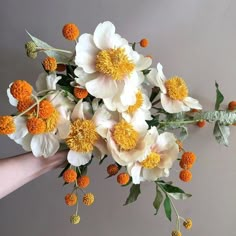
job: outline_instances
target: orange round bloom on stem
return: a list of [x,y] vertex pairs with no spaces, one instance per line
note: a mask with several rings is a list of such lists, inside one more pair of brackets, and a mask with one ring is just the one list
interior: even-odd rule
[[68,193],[65,197],[65,201],[66,205],[71,206],[75,205],[77,202],[77,195],[73,193],[71,194],[72,193]]
[[29,132],[29,133],[34,134],[40,134],[45,132],[46,128],[46,124],[44,120],[40,118],[33,117],[33,118],[28,119],[26,125]]
[[77,178],[77,174],[75,170],[71,169],[67,169],[63,174],[63,178],[66,183],[70,183],[74,182]]
[[121,185],[125,185],[129,182],[130,178],[129,174],[127,173],[120,173],[117,177],[117,182]]
[[0,134],[2,134],[6,135],[14,133],[16,129],[13,118],[12,116],[0,116]]
[[196,123],[199,128],[203,128],[206,124],[206,121],[204,120],[200,121],[199,121]]
[[94,203],[94,199],[95,199],[93,194],[91,193],[86,193],[85,195],[84,193],[83,199],[83,203],[88,206],[92,205]]
[[233,111],[236,109],[236,101],[231,101],[228,105],[228,110]]
[[140,46],[145,48],[146,47],[147,47],[149,43],[148,39],[144,38],[140,41]]
[[[22,113],[23,112],[25,111],[35,103],[35,102],[32,98],[28,98],[26,99],[18,102],[17,107],[18,111]],[[26,111],[26,115],[30,115],[33,111],[34,113],[35,107],[34,107],[31,109],[27,112]]]
[[88,95],[88,91],[86,89],[75,87],[73,93],[74,91],[74,96],[77,98],[82,99],[87,97]]
[[190,182],[192,178],[192,173],[188,170],[182,170],[181,172],[180,170],[179,178],[184,182]]
[[65,25],[64,26],[62,30],[62,33],[64,37],[68,40],[76,40],[78,37],[80,33],[79,29],[78,28],[75,24],[71,23],[69,23]]
[[50,101],[46,100],[44,100],[40,102],[39,105],[39,116],[44,119],[46,119],[50,117],[54,111],[54,108]]
[[184,152],[180,161],[180,163],[179,163],[181,168],[186,169],[190,169],[192,167],[196,160],[196,155],[192,152]]
[[116,175],[118,173],[119,169],[117,165],[115,164],[110,164],[107,168],[107,172],[109,175],[110,176]]
[[43,61],[43,63],[42,63],[44,67],[44,69],[47,71],[51,71],[49,72],[54,71],[57,69],[57,62],[55,58],[53,57],[46,57]]
[[85,188],[90,184],[90,180],[89,176],[84,176],[86,175],[78,177],[77,182],[78,186],[81,188]]
[[27,82],[23,80],[17,80],[11,85],[10,90],[10,91],[13,97],[19,101],[22,101],[26,99],[29,99],[32,93],[32,86]]

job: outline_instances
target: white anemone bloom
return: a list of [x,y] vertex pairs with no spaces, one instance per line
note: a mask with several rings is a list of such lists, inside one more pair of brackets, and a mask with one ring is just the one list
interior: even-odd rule
[[144,117],[138,116],[133,117],[128,121],[124,118],[117,112],[109,112],[104,106],[103,109],[104,114],[103,118],[98,125],[97,131],[103,138],[107,140],[107,146],[114,160],[119,164],[123,166],[127,166],[127,164],[136,160],[143,151],[144,145],[143,139],[146,134],[148,129],[148,125],[145,121]]
[[140,71],[141,71],[147,68],[151,65],[151,59],[139,54],[133,50],[126,40],[119,35],[115,33],[115,26],[110,22],[107,21],[102,23],[97,26],[93,35],[89,34],[85,34],[81,35],[76,46],[76,53],[75,62],[78,67],[75,71],[75,74],[80,78],[76,80],[80,85],[85,86],[89,93],[95,97],[103,99],[105,104],[109,104],[109,109],[113,111],[116,110],[123,111],[130,105],[135,104],[135,95],[136,87],[143,83],[144,77]]
[[163,109],[169,113],[176,113],[184,111],[188,111],[191,109],[202,109],[202,107],[199,102],[195,99],[191,97],[188,96],[188,90],[187,86],[185,82],[182,78],[175,76],[167,80],[163,73],[162,69],[164,68],[162,66],[159,62],[157,65],[157,69],[152,68],[150,72],[147,76],[148,81],[151,85],[159,87],[161,92],[160,96]]
[[65,141],[70,150],[69,151],[67,157],[69,163],[74,166],[79,166],[87,164],[91,160],[92,156],[96,157],[101,160],[105,155],[109,155],[106,144],[105,140],[100,137],[96,130],[98,125],[104,118],[104,113],[102,109],[98,108],[94,114],[93,114],[91,105],[87,102],[80,101],[76,105],[71,115],[72,123],[70,127],[70,132]]
[[175,160],[178,158],[179,148],[176,142],[176,139],[172,133],[166,132],[159,135],[157,129],[153,126],[148,132],[144,139],[145,146],[143,148],[143,152],[135,162],[128,164],[127,168],[128,172],[131,176],[134,184],[138,184],[142,181],[155,181],[159,178],[164,177],[169,177],[169,170],[172,166]]
[[[42,156],[46,158],[54,155],[58,150],[60,146],[60,142],[67,137],[70,124],[69,117],[74,104],[64,96],[57,92],[55,92],[45,98],[51,103],[54,109],[52,115],[48,118],[43,120],[46,125],[46,129],[42,133],[36,134],[30,133],[27,127],[27,116],[16,116],[14,119],[16,127],[16,131],[12,134],[8,136],[24,148],[24,150],[33,152],[34,156],[38,157]],[[41,73],[36,83],[36,87],[38,92],[51,90],[56,90],[56,84],[61,77],[57,77],[54,73],[48,75],[45,73]],[[10,102],[13,106],[17,106],[18,102],[11,94],[9,88],[7,92]]]

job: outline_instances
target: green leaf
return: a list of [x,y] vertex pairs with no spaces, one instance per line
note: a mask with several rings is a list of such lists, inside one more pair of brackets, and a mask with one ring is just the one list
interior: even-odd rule
[[180,129],[180,135],[179,139],[182,141],[184,141],[188,136],[188,131],[187,127],[183,126],[180,127],[181,131]]
[[156,210],[155,214],[156,216],[163,200],[163,196],[161,191],[159,189],[157,185],[156,188],[156,196],[154,200],[153,205]]
[[153,101],[159,93],[160,91],[160,89],[156,87],[155,86],[152,90],[151,96],[150,97],[150,101],[153,102]]
[[176,200],[184,200],[192,196],[191,194],[183,193],[170,193],[168,194]]
[[224,144],[222,145],[228,146],[229,144],[228,138],[230,135],[230,130],[228,126],[225,126],[219,123],[221,122],[217,121],[215,124],[214,128],[213,133],[215,137],[215,138],[219,144]]
[[223,102],[224,98],[223,94],[220,92],[218,83],[216,82],[215,81],[216,93],[216,97],[215,110],[219,110],[220,104]]
[[28,32],[26,31],[27,33],[31,38],[37,46],[38,47],[42,49],[46,49],[43,51],[47,56],[54,57],[55,57],[57,61],[57,63],[66,64],[67,64],[71,61],[72,55],[72,53],[68,53],[57,51],[49,50],[52,49],[56,49],[45,42],[33,36]]
[[183,190],[175,186],[168,184],[161,184],[161,188],[163,188],[166,192],[171,193],[185,193]]
[[130,189],[130,193],[124,205],[130,204],[131,203],[137,200],[138,197],[141,192],[140,189],[140,184],[134,185],[136,184],[133,184]]
[[171,215],[172,211],[170,199],[169,198],[167,194],[164,202],[164,207],[165,213],[167,218],[171,221]]

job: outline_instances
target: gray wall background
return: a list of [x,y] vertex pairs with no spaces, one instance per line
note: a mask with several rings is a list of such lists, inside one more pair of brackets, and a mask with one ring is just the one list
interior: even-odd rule
[[[235,91],[236,83],[236,1],[228,0],[151,0],[147,1],[135,0],[125,1],[110,0],[86,1],[78,0],[56,1],[40,0],[8,0],[1,2],[0,15],[1,34],[0,41],[0,48],[1,52],[0,63],[1,84],[0,89],[0,115],[11,113],[14,109],[8,104],[6,90],[10,82],[17,79],[25,79],[33,83],[41,71],[40,60],[34,61],[28,59],[24,53],[24,44],[28,39],[25,29],[56,47],[68,49],[73,47],[72,43],[68,43],[61,35],[61,27],[68,22],[75,22],[79,27],[82,33],[88,32],[92,34],[97,24],[105,20],[111,20],[116,26],[117,32],[130,41],[137,41],[144,37],[150,38],[150,46],[142,53],[153,55],[154,61],[153,66],[160,61],[163,65],[166,76],[181,75],[188,83],[192,96],[200,100],[205,109],[213,109],[215,97],[214,81],[218,82],[225,97],[224,106],[228,101],[236,99]],[[89,172],[92,182],[90,189],[96,196],[96,204],[88,208],[80,206],[81,223],[76,226],[70,224],[68,219],[74,210],[65,206],[63,198],[69,189],[62,186],[62,181],[57,178],[60,170],[49,173],[26,185],[0,201],[0,236],[36,236],[49,235],[58,236],[81,235],[85,236],[96,235],[128,235],[132,236],[143,235],[170,235],[174,225],[165,220],[163,208],[158,216],[153,215],[154,211],[152,204],[155,195],[153,184],[144,183],[142,187],[142,194],[137,202],[126,207],[122,206],[130,190],[118,186],[114,179],[105,180],[107,163],[101,167],[94,163]],[[192,231],[182,233],[189,236],[208,235],[224,235],[235,236],[236,194],[235,182],[236,178],[236,163],[235,150],[236,127],[232,127],[232,134],[230,138],[230,147],[226,148],[217,144],[212,136],[212,126],[208,125],[205,129],[200,129],[193,126],[190,128],[191,134],[185,144],[185,149],[195,151],[198,157],[197,163],[193,170],[193,179],[191,184],[182,184],[177,177],[178,171],[172,171],[171,179],[177,184],[193,194],[192,199],[182,202],[175,202],[180,214],[193,219],[194,225]],[[0,136],[0,158],[23,153],[21,148],[6,137]]]

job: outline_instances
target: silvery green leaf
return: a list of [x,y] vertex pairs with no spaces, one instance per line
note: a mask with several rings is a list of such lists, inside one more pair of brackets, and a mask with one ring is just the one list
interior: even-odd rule
[[167,218],[171,221],[171,216],[172,212],[171,203],[169,198],[167,194],[164,202],[164,207],[165,213]]
[[217,121],[215,124],[214,128],[213,133],[218,143],[222,144],[226,146],[230,145],[229,144],[228,138],[230,134],[230,130],[228,126],[225,126],[219,123],[221,122]]
[[220,92],[219,87],[217,82],[215,82],[216,92],[216,97],[215,110],[219,110],[220,104],[223,102],[224,98],[223,94]]
[[64,52],[49,50],[55,48],[51,46],[45,42],[33,36],[28,32],[26,31],[27,33],[31,38],[37,46],[38,47],[47,50],[43,51],[46,55],[51,57],[55,57],[57,61],[57,63],[62,64],[67,64],[72,61],[72,53],[68,53]]
[[182,141],[183,141],[187,138],[188,134],[188,130],[187,127],[183,126],[182,127],[181,125],[180,130],[181,128],[180,135],[179,139]]
[[226,125],[230,125],[236,123],[236,112],[226,111],[208,111],[206,112],[201,112],[197,113],[194,117],[195,120],[205,120],[209,122],[214,122],[219,121],[220,124]]
[[184,200],[192,196],[191,194],[183,193],[170,193],[168,194],[176,200]]

